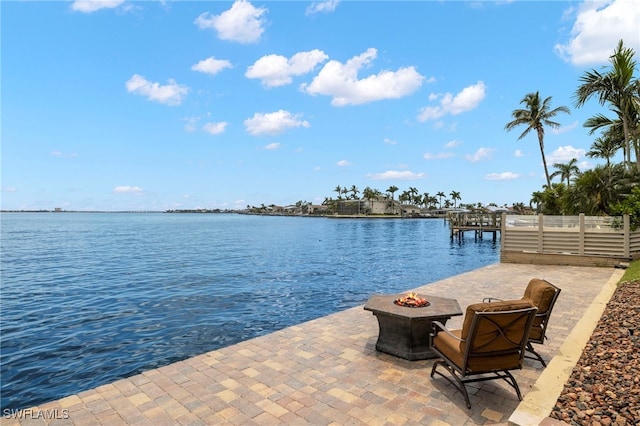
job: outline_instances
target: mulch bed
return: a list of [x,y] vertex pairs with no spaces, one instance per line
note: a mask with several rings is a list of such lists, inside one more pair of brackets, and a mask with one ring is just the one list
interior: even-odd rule
[[640,280],[622,284],[614,293],[571,375],[555,405],[550,417],[572,425],[588,426],[627,425],[640,425]]

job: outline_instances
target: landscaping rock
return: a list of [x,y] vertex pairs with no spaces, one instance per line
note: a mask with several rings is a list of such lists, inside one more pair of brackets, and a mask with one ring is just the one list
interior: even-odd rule
[[640,425],[640,280],[621,284],[614,293],[572,373],[555,405],[550,417],[574,425],[582,426],[603,425]]

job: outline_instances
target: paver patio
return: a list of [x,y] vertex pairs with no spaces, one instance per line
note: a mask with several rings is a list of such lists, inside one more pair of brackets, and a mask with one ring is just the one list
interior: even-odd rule
[[[519,403],[514,391],[505,383],[493,381],[474,384],[469,390],[473,409],[467,409],[463,398],[446,380],[428,377],[433,360],[409,361],[374,350],[379,328],[376,318],[361,305],[350,309],[114,382],[1,418],[3,425],[59,424],[64,425],[175,425],[443,425],[506,424]],[[503,264],[499,263],[426,285],[418,283],[405,289],[424,294],[457,299],[463,309],[485,297],[520,298],[530,278],[544,278],[563,289],[551,318],[547,344],[537,347],[547,361],[553,357],[614,273],[615,269],[559,266]],[[533,388],[543,369],[540,363],[526,359],[524,368],[514,373],[524,396]],[[463,317],[454,317],[448,323],[448,327],[461,327]]]

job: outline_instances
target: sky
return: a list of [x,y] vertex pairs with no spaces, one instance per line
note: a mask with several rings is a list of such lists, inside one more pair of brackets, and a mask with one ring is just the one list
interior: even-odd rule
[[529,204],[532,194],[546,184],[536,133],[518,139],[525,127],[506,132],[505,125],[526,94],[539,91],[541,98],[551,97],[551,107],[567,106],[572,114],[558,114],[559,129],[546,128],[544,149],[551,174],[553,165],[577,158],[582,171],[604,162],[585,156],[595,138],[582,124],[595,113],[612,114],[594,99],[579,109],[574,108],[574,94],[585,71],[606,67],[620,38],[640,56],[640,10],[634,0],[580,1],[180,1],[78,0],[74,1],[1,1],[1,209],[6,210],[90,210],[111,211],[189,209],[243,209],[249,206],[294,204],[299,201],[320,204],[327,197],[337,197],[335,187],[369,187],[385,192],[391,185],[400,188],[396,195],[412,187],[429,194],[459,192],[459,203]]

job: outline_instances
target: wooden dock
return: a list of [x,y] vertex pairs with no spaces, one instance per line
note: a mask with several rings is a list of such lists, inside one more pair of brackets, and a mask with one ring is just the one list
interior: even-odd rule
[[450,230],[450,236],[453,240],[454,237],[462,238],[466,232],[474,232],[475,238],[483,239],[483,233],[491,233],[494,241],[497,239],[497,233],[501,230],[502,222],[502,213],[483,213],[461,212],[449,213],[448,219]]

